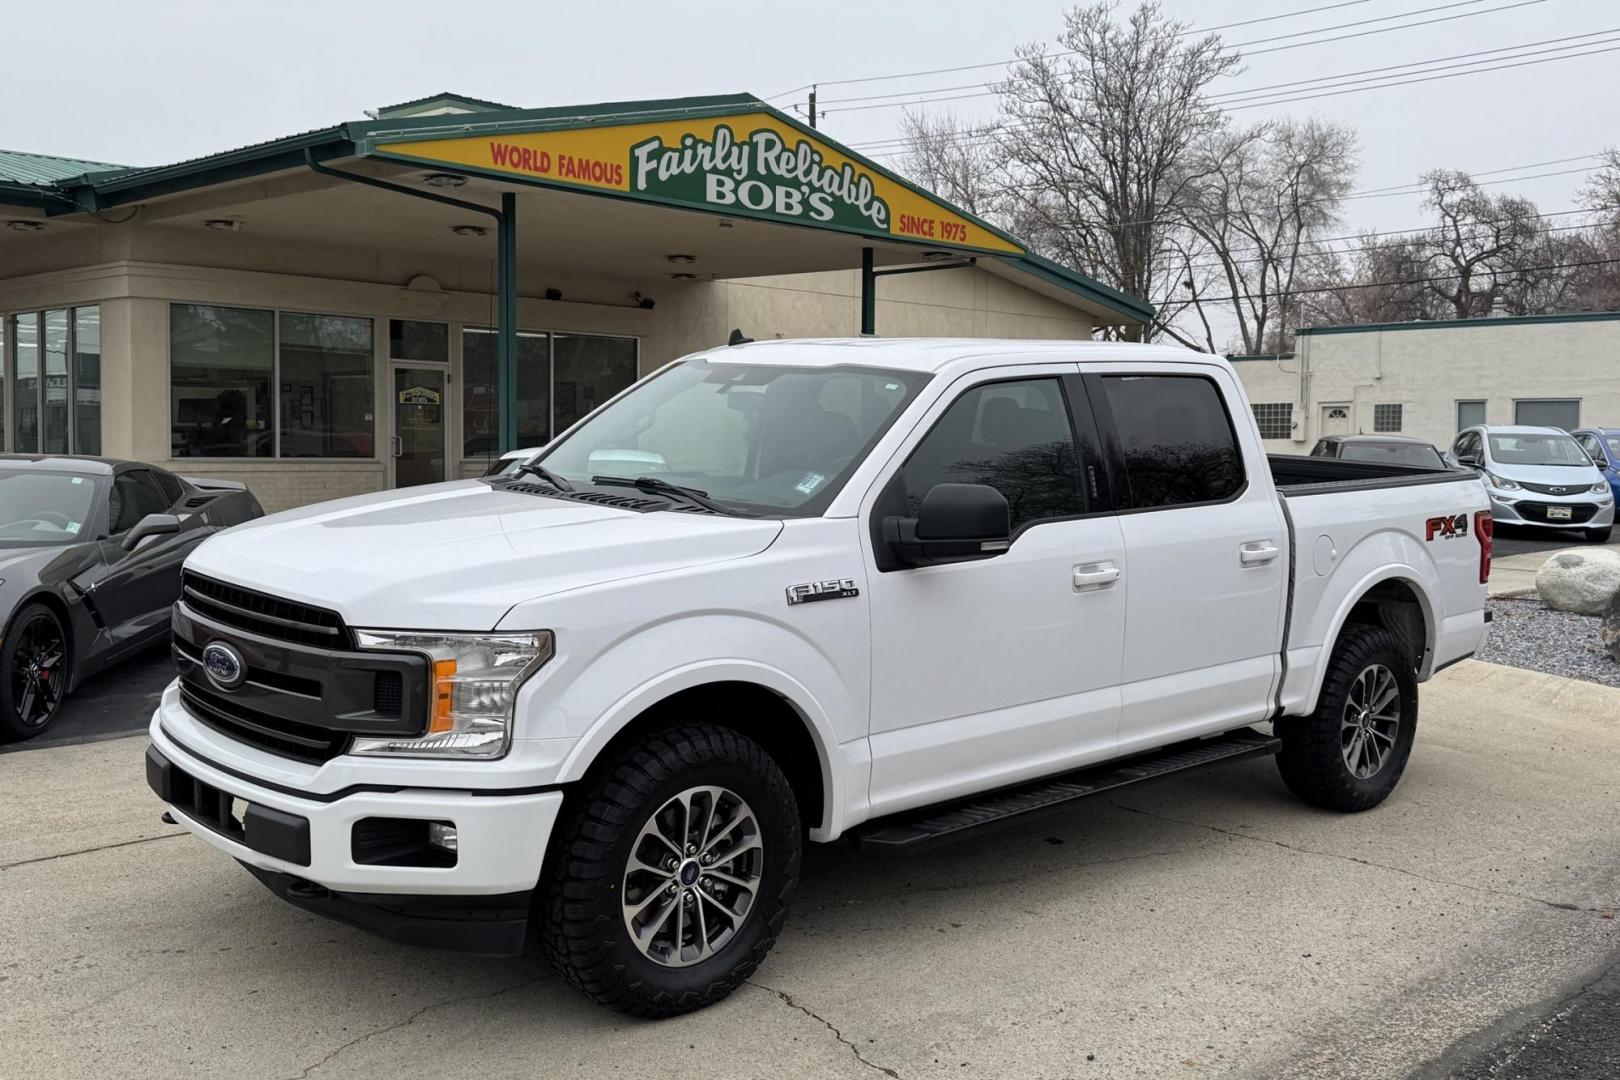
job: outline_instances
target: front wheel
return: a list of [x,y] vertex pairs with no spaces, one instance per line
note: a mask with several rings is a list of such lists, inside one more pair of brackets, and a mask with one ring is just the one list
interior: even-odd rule
[[1278,723],[1277,732],[1283,743],[1277,759],[1285,783],[1295,795],[1314,806],[1345,812],[1359,812],[1378,806],[1397,785],[1412,750],[1417,716],[1417,686],[1413,662],[1395,634],[1385,628],[1354,624],[1345,626],[1336,644],[1314,714]]
[[721,1000],[747,979],[768,954],[784,921],[799,872],[802,838],[795,796],[777,764],[756,742],[732,730],[693,724],[658,732],[628,749],[584,788],[555,841],[557,849],[541,884],[538,914],[542,946],[561,975],[597,1001],[635,1016],[664,1017],[695,1010]]
[[65,628],[50,607],[40,603],[31,603],[21,608],[12,621],[0,650],[0,742],[28,740],[41,735],[55,719],[66,691],[68,679],[68,643]]

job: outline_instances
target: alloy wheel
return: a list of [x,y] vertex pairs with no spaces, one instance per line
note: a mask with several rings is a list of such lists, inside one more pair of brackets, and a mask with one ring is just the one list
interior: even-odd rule
[[1362,670],[1351,684],[1341,722],[1341,745],[1344,762],[1354,777],[1365,780],[1378,774],[1394,752],[1401,720],[1401,694],[1393,671],[1381,664],[1373,664]]
[[54,617],[42,612],[35,615],[16,631],[17,641],[10,672],[12,697],[19,720],[26,727],[40,727],[51,719],[60,701],[64,683],[66,645],[61,629]]
[[701,786],[686,789],[663,803],[646,821],[631,845],[623,880],[623,916],[629,935],[641,953],[664,967],[684,967],[704,961],[724,948],[739,932],[755,905],[763,870],[764,851],[758,819],[745,800],[723,787]]

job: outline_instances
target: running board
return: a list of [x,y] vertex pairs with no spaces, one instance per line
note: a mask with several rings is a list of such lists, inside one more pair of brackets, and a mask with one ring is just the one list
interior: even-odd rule
[[1249,729],[1243,729],[1212,738],[1179,743],[1120,762],[1110,762],[1013,788],[880,819],[855,832],[854,839],[860,848],[897,854],[909,854],[991,827],[1011,824],[1065,808],[1074,801],[1144,781],[1181,774],[1209,766],[1278,752],[1280,739]]

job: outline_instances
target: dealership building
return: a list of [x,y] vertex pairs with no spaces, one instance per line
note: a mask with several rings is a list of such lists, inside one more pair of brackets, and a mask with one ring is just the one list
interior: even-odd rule
[[636,379],[682,354],[727,343],[734,330],[749,338],[857,335],[1090,338],[1097,327],[1138,325],[1152,316],[1146,304],[1033,254],[1022,243],[748,95],[527,110],[443,94],[375,111],[369,118],[169,165],[142,168],[0,150],[0,427],[6,452],[93,453],[158,462],[183,474],[245,480],[270,510],[356,493],[477,474],[504,449],[541,444]]
[[1305,328],[1298,331],[1293,354],[1232,357],[1269,452],[1306,454],[1320,436],[1340,434],[1397,434],[1426,440],[1445,450],[1460,429],[1481,424],[1620,428],[1620,311]]

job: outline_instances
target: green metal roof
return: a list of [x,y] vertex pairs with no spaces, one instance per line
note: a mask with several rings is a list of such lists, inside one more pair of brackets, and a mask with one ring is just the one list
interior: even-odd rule
[[517,107],[449,92],[442,92],[382,107],[376,110],[376,115],[381,118],[413,115],[417,111],[427,107],[442,106],[458,106],[467,111],[511,110]]
[[123,168],[109,163],[19,151],[0,150],[0,180],[20,184],[47,186],[78,177],[90,172]]
[[[41,206],[50,215],[107,209],[173,193],[306,166],[307,160],[328,161],[365,155],[396,141],[490,134],[508,131],[539,131],[721,115],[743,109],[768,112],[784,123],[829,144],[852,159],[911,188],[915,185],[748,93],[668,99],[614,102],[536,109],[515,109],[449,92],[389,107],[388,112],[443,99],[487,106],[487,111],[419,116],[385,115],[373,120],[347,122],[163,166],[133,168],[101,162],[0,151],[0,204]],[[1138,322],[1153,318],[1153,306],[1042,256],[1028,254],[987,256]],[[1021,247],[1025,242],[928,192],[948,209]]]

